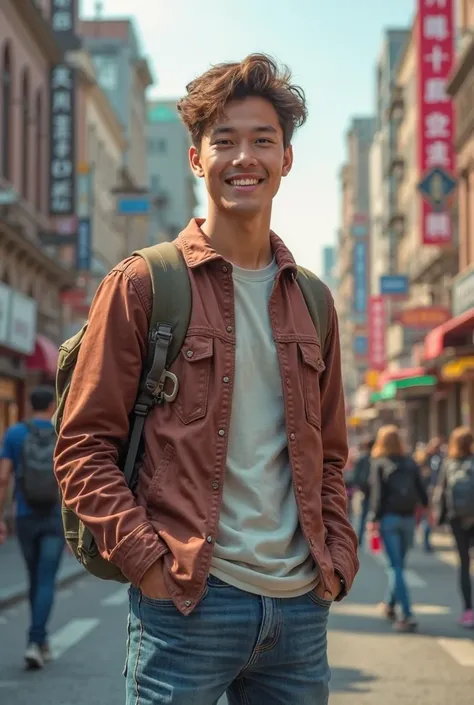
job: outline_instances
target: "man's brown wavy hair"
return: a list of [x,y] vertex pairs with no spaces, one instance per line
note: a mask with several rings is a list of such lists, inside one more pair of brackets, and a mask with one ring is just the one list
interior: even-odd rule
[[203,136],[225,113],[225,106],[230,101],[243,99],[249,97],[260,97],[270,101],[278,115],[280,125],[283,132],[285,149],[290,145],[295,129],[303,125],[307,117],[306,99],[302,88],[292,83],[290,70],[285,66],[280,67],[274,59],[264,54],[251,54],[239,63],[223,63],[212,67],[205,73],[188,84],[187,93],[177,104],[178,111],[191,136],[194,146],[199,149]]

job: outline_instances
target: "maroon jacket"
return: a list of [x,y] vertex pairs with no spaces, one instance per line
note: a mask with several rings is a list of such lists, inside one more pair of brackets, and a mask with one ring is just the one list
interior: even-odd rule
[[[183,350],[171,368],[180,380],[180,390],[175,402],[152,409],[144,427],[145,452],[136,497],[131,493],[117,464],[120,446],[127,440],[130,418],[147,349],[148,323],[151,311],[151,283],[145,261],[135,256],[117,265],[102,282],[91,308],[88,329],[83,341],[67,401],[55,457],[55,470],[65,501],[93,532],[102,555],[117,564],[134,585],[138,585],[146,570],[163,555],[167,588],[178,609],[188,615],[203,597],[218,525],[226,467],[227,439],[230,424],[235,358],[234,304],[232,265],[215,252],[199,226],[201,221],[192,221],[176,240],[189,269],[193,301],[192,315]],[[356,538],[346,515],[346,502],[342,472],[348,457],[337,316],[328,290],[329,330],[323,351],[297,282],[295,261],[281,240],[273,233],[270,239],[279,269],[269,308],[282,377],[289,452],[302,529],[326,586],[336,569],[344,578],[349,590],[358,569]]]

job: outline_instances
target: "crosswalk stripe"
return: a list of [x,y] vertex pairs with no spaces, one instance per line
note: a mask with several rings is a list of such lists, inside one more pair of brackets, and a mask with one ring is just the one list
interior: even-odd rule
[[64,653],[79,642],[99,624],[100,620],[97,618],[84,618],[72,620],[52,635],[50,642],[53,655],[55,659],[59,658]]
[[128,588],[123,587],[101,600],[101,604],[104,606],[119,606],[128,602]]
[[474,667],[474,642],[469,639],[441,638],[437,640],[437,641],[440,646],[460,665],[464,667]]

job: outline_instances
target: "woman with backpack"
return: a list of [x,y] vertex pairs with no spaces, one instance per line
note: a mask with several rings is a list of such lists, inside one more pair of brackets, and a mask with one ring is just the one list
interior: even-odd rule
[[442,463],[435,492],[434,502],[437,508],[438,520],[440,524],[448,522],[452,530],[460,560],[460,572],[459,576],[461,592],[464,604],[464,611],[458,621],[460,625],[466,628],[474,628],[474,616],[470,575],[470,547],[474,545],[474,436],[471,430],[465,427],[458,427],[452,432],[449,443],[448,456]]
[[[371,510],[370,517],[371,521],[370,528],[372,532],[380,532],[385,552],[391,569],[388,593],[384,605],[385,616],[393,622],[396,630],[402,632],[415,631],[417,624],[412,613],[411,601],[404,574],[407,554],[413,543],[416,511],[419,505],[428,506],[428,499],[419,468],[412,458],[406,452],[398,428],[392,425],[380,427],[371,456],[370,494]],[[402,611],[401,616],[397,615],[396,608],[398,604]]]

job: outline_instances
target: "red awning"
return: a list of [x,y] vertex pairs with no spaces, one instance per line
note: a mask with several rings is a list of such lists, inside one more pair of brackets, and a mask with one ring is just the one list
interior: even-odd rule
[[461,346],[466,343],[462,340],[458,343],[458,339],[470,334],[474,335],[474,308],[473,308],[460,315],[450,319],[445,323],[435,328],[426,335],[424,345],[424,358],[426,361],[435,359],[440,357],[445,348],[451,347]]
[[44,335],[38,334],[36,339],[34,352],[28,357],[27,364],[28,369],[47,373],[50,377],[55,377],[58,358],[58,348],[56,344]]
[[418,367],[412,368],[403,368],[395,370],[390,371],[386,371],[381,374],[379,380],[379,388],[381,388],[385,385],[391,382],[403,379],[406,379],[419,376],[423,376],[425,372],[424,368]]

